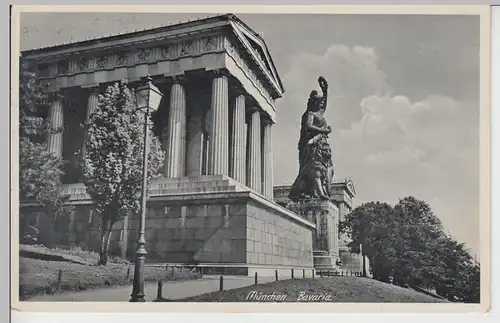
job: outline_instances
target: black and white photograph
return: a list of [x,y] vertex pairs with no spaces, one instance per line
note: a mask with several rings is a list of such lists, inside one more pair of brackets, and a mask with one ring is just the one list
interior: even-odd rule
[[453,311],[466,304],[483,311],[489,306],[490,258],[489,99],[488,67],[489,7],[473,6],[467,9],[396,11],[312,10],[265,9],[201,10],[147,9],[147,4],[136,11],[123,11],[118,5],[102,11],[86,9],[57,10],[57,6],[15,10],[12,68],[13,77],[12,94],[12,167],[12,296],[18,306],[65,302],[60,306],[93,302],[152,303],[159,309],[190,303],[276,303],[276,310],[287,303],[310,304],[378,304],[439,304]]

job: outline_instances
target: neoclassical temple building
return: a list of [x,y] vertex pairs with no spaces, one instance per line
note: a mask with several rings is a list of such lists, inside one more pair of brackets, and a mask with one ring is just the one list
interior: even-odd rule
[[[230,267],[245,275],[257,270],[282,269],[289,273],[289,268],[308,269],[313,268],[313,238],[316,225],[274,201],[272,133],[277,114],[275,103],[284,94],[284,88],[263,38],[234,15],[228,14],[152,29],[30,50],[22,52],[23,59],[37,64],[40,80],[47,83],[51,91],[58,91],[62,96],[53,103],[48,117],[53,127],[64,127],[64,131],[48,137],[48,150],[68,161],[64,179],[64,193],[70,196],[70,203],[76,207],[62,225],[68,227],[61,243],[82,245],[97,250],[100,242],[100,218],[92,211],[92,201],[86,193],[79,171],[84,133],[80,126],[91,114],[98,101],[98,94],[115,82],[126,79],[131,88],[138,86],[144,77],[150,75],[164,96],[154,117],[156,135],[160,137],[165,151],[164,178],[153,183],[149,196],[146,229],[148,260],[175,263],[199,263]],[[112,236],[111,251],[125,257],[133,256],[137,234],[138,218],[126,218],[115,226]],[[34,206],[31,219],[40,224],[44,217]]]

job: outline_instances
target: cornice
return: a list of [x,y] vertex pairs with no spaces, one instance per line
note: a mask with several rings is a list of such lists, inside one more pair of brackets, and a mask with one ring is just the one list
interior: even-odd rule
[[270,74],[269,70],[267,68],[264,63],[264,58],[259,55],[241,32],[236,24],[232,24],[234,35],[243,46],[250,57],[250,61],[255,65],[272,87],[276,93],[276,97],[281,97],[283,93],[282,89],[278,84],[274,76]]
[[69,48],[60,49],[54,48],[54,51],[44,52],[33,52],[27,51],[21,53],[21,56],[27,60],[40,60],[46,63],[52,63],[72,57],[80,56],[94,56],[98,57],[110,51],[117,52],[126,52],[131,50],[140,48],[145,50],[151,47],[158,46],[166,46],[191,39],[210,35],[220,33],[221,29],[215,28],[205,29],[197,31],[190,31],[181,33],[174,35],[154,34],[142,37],[139,39],[129,39],[125,38],[116,41],[102,42],[92,45],[81,46],[80,43],[75,43]]
[[[239,40],[246,48],[252,59],[259,67],[263,74],[267,77],[279,96],[282,96],[284,92],[283,86],[273,62],[271,60],[267,46],[262,38],[258,35],[249,27],[241,21],[239,20],[232,23],[234,33]],[[256,51],[252,45],[247,40],[247,38],[251,39],[262,51],[262,55]]]
[[192,34],[198,32],[206,31],[214,28],[216,29],[230,25],[230,20],[232,15],[218,15],[201,19],[147,29],[137,31],[123,33],[69,43],[52,46],[22,51],[22,55],[31,58],[35,58],[44,57],[56,54],[57,55],[69,52],[81,52],[90,49],[108,48],[108,46],[121,46],[124,44],[133,44],[145,42],[161,38],[176,38]]

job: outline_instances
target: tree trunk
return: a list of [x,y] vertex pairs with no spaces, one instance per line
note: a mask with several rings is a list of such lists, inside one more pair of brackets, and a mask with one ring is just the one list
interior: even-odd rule
[[99,265],[103,265],[105,266],[107,265],[108,257],[108,252],[110,240],[111,235],[112,231],[113,222],[109,220],[103,220],[103,228],[102,232],[101,241],[100,256]]
[[106,223],[103,219],[102,221],[102,225],[101,236],[100,250],[100,254],[99,265],[106,265],[107,263],[107,257],[105,252],[106,238],[107,236]]
[[110,240],[112,234],[111,225],[109,229],[108,230],[106,240],[105,250],[106,260],[107,262],[107,257],[109,249],[110,242],[111,238]]

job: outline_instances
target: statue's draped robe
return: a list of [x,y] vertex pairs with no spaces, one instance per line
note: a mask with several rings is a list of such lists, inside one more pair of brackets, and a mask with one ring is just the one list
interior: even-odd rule
[[[316,171],[320,171],[322,176],[327,176],[327,171],[328,167],[333,167],[332,161],[330,158],[326,164],[322,161],[316,160],[315,150],[325,143],[327,144],[327,135],[319,132],[308,127],[307,123],[310,116],[313,116],[313,125],[319,128],[323,128],[327,127],[327,123],[325,119],[321,114],[307,110],[302,116],[301,131],[298,145],[299,155],[299,173],[290,191],[290,198],[297,198],[311,195],[311,184],[307,182],[307,174],[310,174],[313,169]],[[316,136],[316,140],[312,144],[308,142]]]

